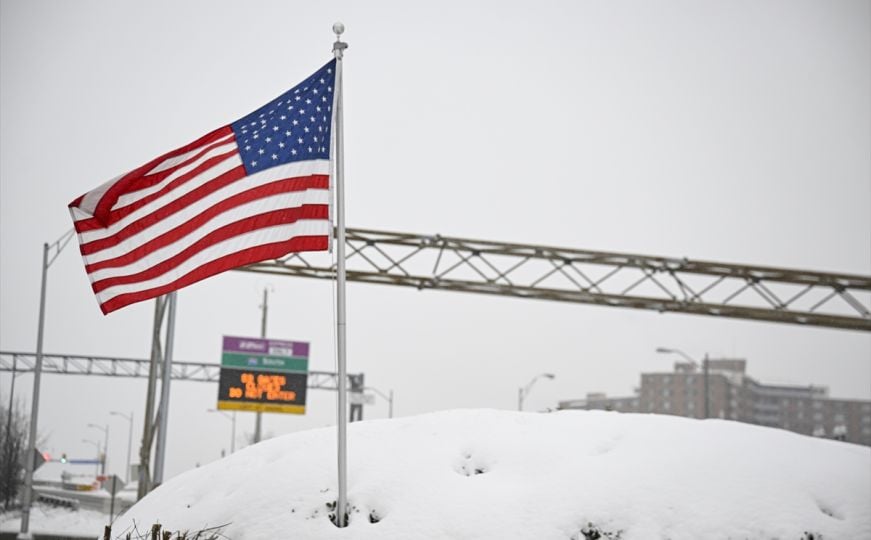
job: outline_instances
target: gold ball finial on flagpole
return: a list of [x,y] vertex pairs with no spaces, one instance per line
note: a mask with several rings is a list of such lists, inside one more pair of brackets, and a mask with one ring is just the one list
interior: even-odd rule
[[339,60],[341,60],[343,50],[349,46],[347,44],[341,41],[341,35],[345,30],[344,24],[340,22],[334,23],[332,28],[336,36],[336,40],[333,46],[333,50],[335,57]]

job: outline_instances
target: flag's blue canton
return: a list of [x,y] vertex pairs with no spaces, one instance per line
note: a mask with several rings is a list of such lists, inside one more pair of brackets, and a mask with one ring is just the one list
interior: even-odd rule
[[330,146],[330,134],[335,74],[335,60],[333,60],[303,82],[259,109],[235,122],[231,126],[234,132],[244,166],[248,175],[259,171],[290,162],[320,158],[329,160]]

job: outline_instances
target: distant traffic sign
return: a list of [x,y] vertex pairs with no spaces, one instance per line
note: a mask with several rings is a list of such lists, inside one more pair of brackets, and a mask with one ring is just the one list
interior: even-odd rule
[[118,476],[113,474],[104,480],[103,484],[103,488],[111,494],[114,495],[121,491],[125,485],[125,483]]
[[365,394],[361,392],[349,392],[349,400],[351,404],[358,405],[375,405],[375,396],[372,394]]
[[309,349],[309,342],[303,342],[224,336],[218,398],[218,409],[301,414],[305,413]]
[[33,463],[33,469],[31,470],[36,470],[44,464],[47,460],[45,455],[41,452],[34,448]]

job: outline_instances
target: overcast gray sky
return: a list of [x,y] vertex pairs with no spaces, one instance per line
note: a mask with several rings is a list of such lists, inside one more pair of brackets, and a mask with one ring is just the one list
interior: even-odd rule
[[[0,10],[0,349],[35,351],[41,247],[72,227],[65,207],[76,195],[248,113],[300,81],[331,58],[332,22],[345,22],[346,165],[349,226],[859,274],[871,274],[871,13],[868,1],[448,2],[54,2],[5,0]],[[747,358],[750,375],[764,382],[827,385],[834,397],[871,399],[871,335],[855,332],[513,299],[348,284],[349,368],[383,391],[395,390],[398,416],[459,407],[515,408],[517,388],[545,370],[558,378],[538,383],[526,403],[534,411],[594,391],[629,395],[644,371],[669,369],[674,359],[653,353],[657,346],[677,347],[698,358],[706,353]],[[219,363],[222,334],[259,335],[261,288],[273,286],[268,335],[312,342],[311,369],[333,370],[333,300],[330,283],[229,272],[179,293],[176,359]],[[70,245],[50,267],[45,352],[147,357],[153,304],[141,303],[104,317],[92,296],[76,246]],[[146,380],[46,375],[39,428],[48,437],[47,450],[85,457],[94,451],[82,438],[101,438],[87,423],[110,423],[110,470],[122,472],[128,426],[107,410],[135,411],[135,439],[140,438]],[[216,459],[229,444],[230,422],[204,411],[215,406],[216,384],[178,382],[172,386],[168,474]],[[307,416],[267,416],[264,431],[275,435],[334,422],[334,393],[312,391]],[[29,404],[32,376],[19,376],[16,391]],[[253,430],[253,415],[239,414],[239,435]],[[381,399],[366,417],[387,416]],[[8,397],[9,374],[1,374],[0,390]]]

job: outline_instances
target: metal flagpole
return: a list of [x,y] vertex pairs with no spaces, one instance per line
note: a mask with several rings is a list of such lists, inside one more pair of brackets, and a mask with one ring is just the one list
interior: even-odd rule
[[[40,387],[43,357],[44,326],[46,295],[47,273],[48,269],[72,237],[74,231],[70,230],[52,244],[44,243],[43,252],[40,299],[36,357],[34,372],[33,389],[28,441],[25,455],[25,478],[22,502],[21,527],[17,538],[21,540],[28,540],[33,538],[29,531],[30,508],[32,499],[32,493],[35,445],[37,434],[38,412]],[[49,252],[53,246],[56,250],[54,255],[49,259]]]
[[347,48],[347,44],[341,41],[341,35],[345,29],[343,23],[337,22],[332,26],[336,37],[333,50],[336,61],[335,88],[335,178],[337,265],[337,322],[338,404],[337,416],[338,438],[338,494],[336,510],[336,524],[340,527],[346,526],[347,486],[347,391],[346,358],[346,321],[345,288],[346,279],[345,258],[344,176],[343,163],[343,150],[342,65],[343,51]]

